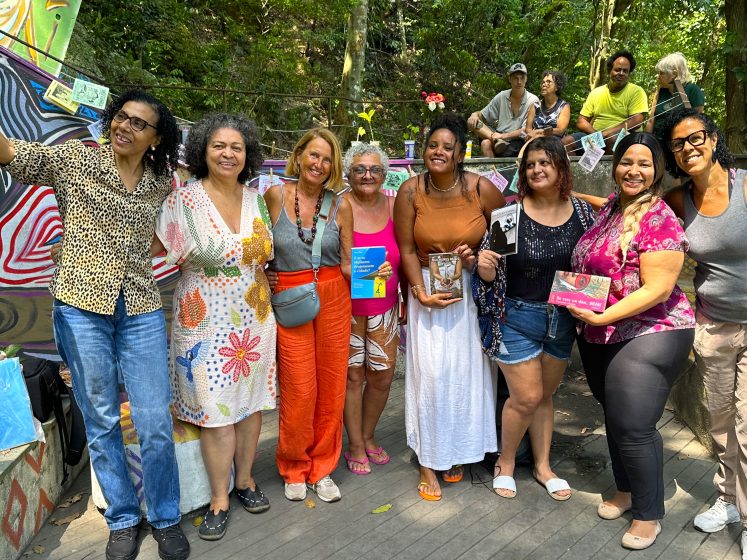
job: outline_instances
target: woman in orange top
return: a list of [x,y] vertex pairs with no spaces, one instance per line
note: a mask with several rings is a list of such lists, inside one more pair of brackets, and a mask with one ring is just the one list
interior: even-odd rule
[[[394,208],[395,231],[400,249],[402,266],[414,296],[408,301],[406,399],[406,427],[408,444],[417,454],[420,465],[419,493],[425,500],[439,500],[442,492],[434,471],[442,470],[445,482],[458,482],[463,476],[462,464],[480,462],[486,453],[497,450],[494,377],[488,360],[482,353],[475,305],[470,295],[474,254],[486,232],[492,210],[505,204],[498,189],[487,179],[463,169],[467,127],[464,118],[451,113],[436,118],[431,125],[424,156],[425,173],[409,179],[399,189]],[[430,254],[455,253],[462,262],[461,281],[464,297],[455,297],[446,293],[434,293],[431,289]]]

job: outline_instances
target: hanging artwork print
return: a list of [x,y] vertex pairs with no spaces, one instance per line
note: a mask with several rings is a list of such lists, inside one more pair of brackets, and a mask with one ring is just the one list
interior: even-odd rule
[[[58,76],[62,65],[43,54],[46,52],[60,60],[64,59],[80,6],[82,0],[0,0],[0,40],[0,46],[7,48],[51,74]],[[15,40],[15,37],[37,48],[28,47]]]

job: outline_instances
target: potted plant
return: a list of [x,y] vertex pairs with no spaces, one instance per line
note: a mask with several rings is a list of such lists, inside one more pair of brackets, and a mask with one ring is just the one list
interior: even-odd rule
[[405,131],[403,135],[405,146],[405,159],[415,159],[415,141],[420,131],[419,127],[412,124],[408,124],[405,128]]

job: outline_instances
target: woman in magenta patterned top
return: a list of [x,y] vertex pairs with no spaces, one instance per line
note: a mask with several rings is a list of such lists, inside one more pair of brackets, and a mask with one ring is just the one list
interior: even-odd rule
[[382,466],[390,461],[390,457],[375,438],[375,428],[387,402],[395,368],[399,338],[398,292],[400,255],[395,237],[392,210],[394,199],[383,194],[381,190],[388,171],[389,161],[387,156],[379,147],[368,144],[360,144],[350,148],[344,158],[343,167],[352,189],[344,194],[352,209],[354,221],[353,247],[386,247],[386,260],[379,268],[379,276],[386,279],[386,296],[382,298],[352,299],[352,319],[344,420],[349,443],[344,455],[348,469],[357,476],[371,473],[371,463]]
[[584,322],[578,344],[590,389],[604,409],[608,445],[616,487],[616,495],[598,505],[598,516],[614,520],[630,509],[633,521],[622,539],[622,546],[632,549],[642,549],[652,545],[661,529],[659,521],[664,516],[663,447],[656,425],[661,416],[672,385],[686,365],[694,336],[694,316],[686,296],[676,284],[689,243],[673,212],[661,199],[664,158],[662,147],[650,133],[636,133],[626,137],[618,144],[613,157],[613,174],[617,190],[600,212],[595,223],[578,242],[572,258],[573,271],[610,277],[612,281],[605,311],[600,313],[569,306],[571,313]]

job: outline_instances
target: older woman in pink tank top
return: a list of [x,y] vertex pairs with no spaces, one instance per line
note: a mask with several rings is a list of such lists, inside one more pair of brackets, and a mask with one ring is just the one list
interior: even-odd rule
[[376,425],[387,402],[395,367],[399,337],[398,289],[400,256],[395,237],[392,217],[393,199],[383,194],[381,189],[388,170],[389,161],[387,156],[379,147],[360,143],[346,153],[343,166],[351,187],[344,195],[352,208],[354,221],[353,247],[386,247],[387,260],[379,268],[379,276],[386,279],[385,296],[380,298],[352,299],[352,320],[346,396],[344,414],[344,423],[349,442],[348,449],[344,454],[348,469],[356,475],[368,475],[371,471],[371,463],[382,466],[390,461],[390,457],[375,438]]

